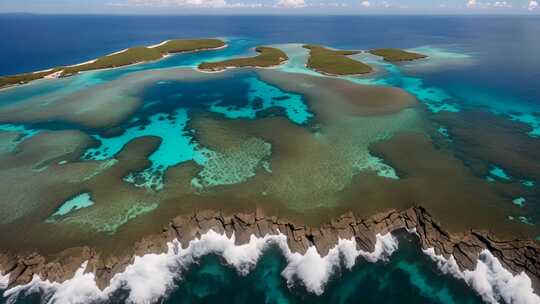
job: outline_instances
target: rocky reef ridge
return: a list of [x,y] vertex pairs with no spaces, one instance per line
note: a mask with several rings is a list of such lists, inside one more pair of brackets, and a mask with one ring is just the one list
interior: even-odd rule
[[133,262],[134,257],[150,253],[162,253],[167,251],[167,243],[175,239],[184,247],[191,241],[211,230],[231,237],[234,233],[236,245],[247,244],[252,235],[259,237],[281,234],[286,236],[288,245],[291,251],[303,254],[313,245],[321,256],[325,256],[338,243],[339,239],[355,239],[358,249],[371,253],[375,248],[377,234],[384,234],[402,229],[417,233],[423,249],[434,248],[436,255],[442,255],[447,259],[453,256],[461,270],[474,270],[481,252],[487,249],[500,261],[505,268],[514,274],[525,272],[533,282],[534,289],[538,292],[540,284],[540,247],[534,240],[516,239],[500,239],[488,232],[472,230],[458,235],[447,232],[437,222],[423,207],[414,207],[402,211],[390,210],[365,219],[357,219],[351,211],[318,227],[307,227],[282,218],[264,215],[260,210],[249,213],[239,213],[225,216],[221,211],[205,210],[174,218],[159,234],[148,236],[135,244],[130,255],[103,257],[93,249],[86,247],[68,249],[48,260],[37,252],[17,253],[0,253],[0,273],[9,275],[8,288],[29,283],[36,274],[43,280],[62,282],[70,279],[83,263],[87,261],[86,272],[94,273],[98,287],[102,289],[106,287],[114,275],[123,271]]

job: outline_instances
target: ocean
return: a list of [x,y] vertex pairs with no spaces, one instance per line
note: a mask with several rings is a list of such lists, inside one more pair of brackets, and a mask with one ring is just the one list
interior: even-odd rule
[[151,45],[170,38],[224,37],[249,39],[249,45],[295,43],[315,43],[340,48],[367,49],[379,47],[414,48],[425,46],[436,46],[462,53],[474,55],[474,67],[445,67],[444,73],[418,72],[427,85],[443,88],[449,94],[468,104],[501,108],[508,107],[510,111],[530,111],[540,99],[540,87],[533,84],[540,83],[540,75],[538,53],[540,49],[540,18],[536,16],[338,16],[152,16],[44,15],[8,14],[0,16],[0,33],[9,47],[0,48],[0,74],[7,75],[44,69],[54,66],[81,63],[135,45]]
[[305,292],[304,288],[294,286],[289,288],[281,276],[281,272],[287,264],[279,250],[272,248],[267,251],[258,263],[256,268],[247,276],[238,276],[234,269],[223,267],[218,256],[205,256],[198,266],[194,267],[185,275],[185,279],[164,303],[218,303],[226,299],[230,303],[482,303],[481,298],[472,291],[461,281],[454,278],[442,275],[432,261],[418,249],[419,244],[414,237],[404,234],[400,236],[399,249],[387,263],[359,263],[349,271],[336,271],[321,297]]
[[[425,105],[428,112],[488,110],[509,120],[522,122],[528,127],[527,136],[537,141],[540,131],[540,16],[191,16],[129,16],[0,14],[0,35],[4,42],[0,50],[0,76],[45,69],[55,66],[79,63],[135,45],[152,45],[167,39],[213,37],[231,40],[230,48],[207,54],[173,56],[160,61],[139,66],[88,74],[88,82],[67,83],[75,88],[103,83],[146,69],[195,65],[206,58],[219,58],[248,53],[254,45],[289,45],[299,43],[314,43],[342,49],[369,49],[379,47],[391,47],[411,49],[426,53],[436,59],[430,64],[416,66],[405,64],[398,69],[388,66],[388,76],[381,79],[359,81],[363,83],[389,85],[400,87],[415,95]],[[482,303],[482,297],[463,281],[441,272],[433,261],[419,249],[418,242],[413,235],[402,233],[397,236],[400,248],[385,262],[370,263],[362,261],[350,268],[335,269],[321,296],[310,293],[300,284],[288,284],[281,274],[287,263],[280,250],[272,247],[265,251],[255,267],[247,275],[241,275],[218,255],[207,255],[183,271],[158,303],[456,303]],[[540,191],[536,189],[537,180],[524,174],[508,174],[499,164],[493,163],[488,179],[503,183],[506,178],[525,184],[529,187],[524,208],[508,217],[532,228],[539,236],[540,212]],[[32,96],[63,89],[62,83],[6,90],[0,93],[0,103],[7,104]],[[167,166],[197,157],[189,139],[181,143],[171,144],[170,149],[179,149],[187,153],[175,159],[156,156],[154,162]],[[169,83],[164,86],[149,87],[144,91],[145,100],[152,100],[177,94],[178,86]],[[180,106],[192,109],[201,104],[175,104],[172,97],[167,110],[163,104],[156,110],[150,106],[137,113],[149,120],[160,111],[171,111]],[[226,80],[215,85],[225,96],[243,96],[247,89]],[[41,303],[43,292],[21,294],[10,302],[0,298],[0,303]],[[102,141],[109,151],[119,151],[128,139],[114,140]],[[308,110],[300,107],[296,116],[287,116],[294,123],[301,124],[309,118]],[[127,292],[118,291],[111,300],[116,303],[123,303],[129,297]],[[66,128],[53,122],[34,126],[51,130]],[[200,89],[183,88],[196,99],[203,94]],[[292,60],[286,68],[292,71],[304,69]],[[251,90],[269,90],[256,79]],[[88,159],[101,159],[93,154],[97,150],[89,150]],[[242,111],[236,115],[257,115]],[[520,198],[508,197],[509,204]],[[240,77],[255,79],[248,73]],[[445,127],[441,125],[440,133],[445,134]]]

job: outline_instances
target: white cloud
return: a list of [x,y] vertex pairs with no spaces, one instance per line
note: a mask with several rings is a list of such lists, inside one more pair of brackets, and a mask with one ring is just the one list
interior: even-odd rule
[[184,6],[203,7],[223,7],[227,6],[227,2],[224,0],[176,0],[180,6]]
[[467,4],[466,2],[466,7],[470,8],[485,9],[492,9],[497,8],[495,9],[506,8],[513,8],[512,4],[507,1],[496,1],[492,2],[488,1],[483,1],[483,2],[475,0],[468,0]]
[[[128,0],[120,6],[128,6],[151,7],[161,8],[174,7],[199,8],[249,8],[260,7],[263,5],[259,3],[229,3],[225,0]],[[120,5],[119,3],[114,5]]]
[[[165,9],[170,8],[244,8],[282,8],[293,9],[309,7],[323,8],[327,7],[344,8],[350,5],[343,0],[325,1],[315,1],[315,3],[311,3],[307,0],[270,0],[270,2],[261,0],[257,2],[251,2],[254,0],[113,0],[113,2],[106,4],[110,6],[137,7],[145,7]],[[512,0],[461,0],[466,8],[478,10],[500,10],[517,8]],[[378,9],[394,7],[400,9],[408,9],[408,7],[403,5],[393,5],[384,0],[358,0],[357,5],[364,8]],[[535,11],[539,10],[540,0],[522,0],[526,2],[519,6],[523,10]],[[455,6],[447,6],[446,3],[437,4],[438,9],[455,8]]]
[[506,1],[497,1],[493,3],[494,8],[495,7],[504,8],[510,8],[513,6]]
[[244,3],[241,2],[237,3],[231,3],[227,5],[227,7],[238,8],[259,8],[264,6],[266,6],[261,3]]
[[276,5],[277,7],[292,8],[301,8],[306,6],[306,4],[304,0],[278,0],[277,4]]
[[370,8],[377,9],[394,7],[403,8],[402,6],[394,6],[387,1],[373,0],[360,0],[360,6],[366,8]]

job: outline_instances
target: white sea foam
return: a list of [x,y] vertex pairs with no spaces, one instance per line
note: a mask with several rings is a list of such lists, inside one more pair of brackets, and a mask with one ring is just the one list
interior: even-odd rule
[[389,233],[384,235],[378,234],[376,236],[376,242],[374,251],[370,252],[360,251],[360,254],[370,262],[376,262],[380,260],[387,261],[393,252],[398,249],[398,243],[396,238]]
[[3,275],[0,272],[0,290],[6,289],[8,285],[9,281],[9,274]]
[[416,227],[412,227],[414,228],[405,228],[408,233],[411,234],[415,234],[416,236],[420,236],[419,235],[417,231]]
[[19,295],[24,295],[39,292],[45,295],[44,299],[47,299],[47,303],[87,303],[92,300],[106,300],[106,293],[100,291],[95,282],[95,277],[93,273],[84,273],[88,262],[84,262],[81,266],[70,280],[60,283],[47,280],[43,280],[35,274],[32,281],[27,284],[14,287],[8,290],[4,293],[4,297],[8,298],[8,303],[14,303]]
[[180,275],[180,248],[177,242],[168,243],[168,251],[163,254],[149,254],[139,257],[135,257],[133,264],[129,265],[124,272],[116,274],[112,279],[110,284],[103,292],[108,295],[118,289],[125,289],[129,290],[129,294],[128,301],[135,303],[148,303],[156,300],[167,293],[172,286],[177,275]]
[[304,255],[297,253],[291,253],[287,246],[281,248],[288,262],[287,267],[283,270],[282,274],[286,279],[289,286],[291,286],[295,283],[295,279],[299,279],[304,285],[308,291],[320,295],[323,293],[326,284],[334,272],[339,269],[342,260],[346,268],[351,269],[355,264],[357,257],[360,256],[371,262],[376,262],[380,260],[386,260],[398,247],[397,240],[390,234],[384,235],[377,235],[377,240],[374,252],[366,252],[358,249],[354,240],[346,240],[340,239],[335,247],[330,250],[326,256],[322,257],[317,253],[315,247],[310,247]]
[[483,250],[480,254],[475,270],[471,271],[469,270],[461,271],[458,266],[453,256],[447,259],[441,255],[437,255],[432,247],[423,252],[432,258],[437,264],[438,267],[442,272],[463,280],[481,296],[484,301],[491,303],[498,303],[503,300],[505,303],[522,304],[536,304],[540,303],[540,297],[534,293],[531,280],[524,272],[514,275],[503,267],[499,260],[495,257],[487,250]]
[[86,303],[90,301],[105,300],[115,291],[123,289],[129,292],[128,301],[134,303],[150,303],[167,294],[173,286],[175,279],[181,278],[182,272],[202,256],[209,254],[217,254],[223,257],[226,263],[236,268],[240,274],[245,275],[253,269],[266,248],[271,245],[277,245],[282,251],[287,261],[287,265],[282,274],[290,286],[299,280],[310,293],[321,294],[330,277],[342,264],[349,269],[353,267],[358,256],[362,256],[369,261],[374,262],[387,259],[397,248],[397,241],[391,234],[377,235],[377,241],[374,252],[365,252],[357,249],[355,239],[349,240],[340,239],[337,245],[322,258],[314,247],[310,247],[304,255],[297,253],[292,253],[287,245],[286,236],[282,234],[259,238],[251,236],[250,241],[243,245],[235,246],[235,235],[229,238],[225,235],[210,231],[200,237],[190,242],[186,249],[182,249],[178,241],[169,242],[167,253],[157,254],[149,254],[139,257],[135,257],[134,262],[126,268],[124,272],[116,274],[107,288],[101,290],[97,287],[94,274],[83,272],[86,268],[86,262],[79,268],[73,278],[62,283],[53,282],[42,280],[36,275],[29,284],[12,288],[4,294],[13,301],[17,295],[35,292],[41,292],[46,295],[49,303]]
[[[359,256],[371,262],[387,260],[398,247],[397,240],[390,234],[376,236],[377,241],[373,252],[358,250],[355,240],[340,239],[337,244],[323,258],[314,247],[310,247],[305,254],[291,252],[287,244],[286,236],[282,234],[259,238],[251,236],[250,241],[243,245],[235,246],[235,235],[229,238],[225,235],[210,231],[197,239],[191,241],[186,249],[182,249],[178,241],[169,242],[167,252],[160,254],[148,254],[135,258],[133,263],[126,268],[124,272],[116,274],[107,288],[101,290],[97,287],[94,274],[85,272],[86,262],[77,270],[73,278],[62,283],[53,282],[42,280],[36,275],[29,284],[12,288],[3,294],[10,299],[7,303],[13,303],[18,295],[39,292],[45,295],[48,303],[87,303],[91,301],[107,300],[112,293],[120,289],[128,292],[128,301],[132,303],[151,303],[166,295],[174,285],[175,279],[181,279],[183,272],[201,257],[208,254],[216,254],[222,256],[226,263],[232,266],[242,275],[247,275],[255,266],[266,248],[271,245],[278,245],[287,261],[287,265],[281,274],[290,286],[300,281],[309,292],[320,295],[334,272],[344,265],[347,269],[351,269]],[[463,280],[489,303],[497,303],[501,301],[508,303],[527,304],[540,303],[540,299],[534,292],[530,278],[523,272],[515,276],[505,269],[497,259],[487,250],[482,251],[475,271],[461,271],[453,256],[448,259],[434,253],[434,248],[423,251],[433,259],[442,272]],[[0,288],[7,286],[8,276],[0,276]]]

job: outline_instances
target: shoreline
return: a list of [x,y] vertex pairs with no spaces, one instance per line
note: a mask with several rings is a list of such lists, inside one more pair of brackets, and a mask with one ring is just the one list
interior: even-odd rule
[[197,72],[213,74],[216,73],[220,73],[228,71],[226,70],[241,69],[243,68],[248,69],[275,69],[280,67],[286,64],[289,60],[285,60],[276,65],[268,66],[259,66],[255,65],[249,66],[228,66],[218,70],[210,70],[200,69],[198,66],[194,68]]
[[[86,64],[94,63],[97,59],[93,59],[83,62],[72,65],[66,66],[69,67],[73,67],[80,66]],[[111,55],[112,54],[109,54],[105,56]]]
[[407,62],[424,59],[428,58],[428,56],[420,53],[413,52],[409,50],[396,48],[377,48],[373,49],[367,50],[367,53],[383,58],[383,60],[394,64],[402,62]]
[[[205,72],[209,73],[220,72],[235,68],[272,68],[277,67],[287,62],[289,59],[286,53],[279,49],[271,47],[259,46],[255,48],[256,55],[251,57],[242,57],[227,59],[222,61],[208,62],[202,62],[197,65],[196,70],[200,72]],[[277,64],[273,62],[276,58],[271,56],[277,56]],[[269,59],[272,63],[268,64]]]
[[355,50],[338,50],[319,45],[303,44],[302,48],[309,50],[306,62],[306,67],[318,73],[330,76],[350,76],[366,74],[373,72],[373,67],[359,60],[351,58],[351,56],[361,54],[363,51]]
[[365,73],[353,74],[336,74],[325,72],[321,70],[311,67],[308,66],[306,62],[305,67],[305,68],[325,76],[334,77],[362,77],[372,75],[378,72],[372,66],[371,71]]
[[[284,256],[314,256],[323,260],[345,250],[356,257],[361,256],[368,260],[369,253],[374,253],[386,243],[388,248],[393,248],[391,232],[404,229],[419,236],[424,253],[431,257],[440,266],[441,270],[465,280],[473,280],[467,273],[474,273],[480,267],[496,267],[497,263],[506,270],[504,277],[508,278],[503,284],[517,280],[529,280],[529,285],[533,285],[529,276],[533,277],[538,287],[538,243],[531,240],[499,240],[487,233],[480,231],[470,231],[464,236],[453,235],[442,229],[422,207],[411,208],[414,215],[408,213],[410,209],[403,211],[391,211],[376,215],[366,220],[358,220],[352,213],[341,216],[336,220],[314,229],[285,220],[256,213],[240,213],[225,217],[220,210],[196,212],[186,217],[177,218],[168,224],[161,235],[149,236],[133,246],[135,253],[127,256],[118,256],[111,259],[101,259],[98,253],[89,248],[79,251],[68,252],[59,260],[56,255],[49,260],[37,253],[0,255],[0,274],[3,266],[8,273],[4,276],[0,275],[0,287],[10,285],[9,293],[16,289],[24,289],[27,284],[39,284],[47,289],[51,289],[63,284],[70,285],[80,277],[89,278],[100,292],[114,289],[114,278],[123,277],[140,261],[159,257],[178,258],[177,251],[183,252],[182,245],[189,251],[192,242],[198,243],[210,239],[226,247],[214,249],[210,253],[219,252],[226,258],[227,248],[237,248],[247,246],[256,251],[270,243],[280,246]],[[320,284],[310,285],[304,282],[306,288],[315,293],[320,291]],[[15,281],[21,278],[19,286],[11,283],[10,278]],[[13,267],[5,267],[4,261],[8,264],[14,262]],[[66,267],[66,256],[72,265]],[[490,284],[490,290],[499,289]],[[280,65],[269,67],[260,67],[272,69]],[[78,264],[78,268],[70,267]]]
[[163,45],[172,40],[170,39],[163,41],[159,43],[152,45],[146,47],[150,48],[155,48]]
[[[162,234],[147,236],[135,244],[131,254],[101,258],[99,253],[87,247],[67,249],[49,261],[37,253],[0,253],[0,284],[7,287],[6,296],[36,286],[52,291],[75,284],[84,278],[96,297],[104,298],[123,284],[129,284],[129,275],[138,267],[144,267],[144,263],[161,260],[160,265],[172,263],[181,258],[185,258],[192,262],[200,256],[211,253],[220,254],[241,273],[247,274],[253,267],[264,249],[273,244],[279,246],[288,262],[297,264],[308,258],[317,260],[322,274],[315,279],[291,271],[290,276],[284,275],[288,282],[296,277],[310,293],[321,294],[331,275],[330,269],[337,265],[324,262],[339,260],[339,255],[348,256],[344,261],[347,268],[353,268],[358,256],[372,262],[387,259],[397,247],[397,242],[391,233],[404,229],[418,236],[422,251],[434,261],[442,272],[463,280],[488,302],[501,299],[514,301],[527,299],[540,300],[537,294],[540,290],[540,265],[535,257],[540,256],[540,246],[532,240],[503,240],[482,231],[470,231],[465,234],[452,234],[444,230],[423,207],[415,207],[400,211],[392,210],[377,214],[367,219],[358,219],[350,212],[316,228],[295,224],[285,219],[264,215],[258,210],[251,213],[239,213],[227,216],[218,211],[206,210],[175,218],[164,228]],[[481,276],[496,275],[506,279],[484,278],[490,285],[481,287],[476,280]],[[158,292],[150,290],[152,299],[167,292],[165,284]],[[511,283],[520,285],[519,292],[504,294],[505,290],[512,290]],[[181,272],[171,272],[166,275],[172,281]],[[243,259],[233,258],[241,250]]]
[[[224,45],[218,47],[212,48],[202,48],[194,50],[188,51],[184,51],[169,53],[164,54],[161,58],[154,60],[146,60],[125,65],[119,66],[114,66],[105,68],[97,69],[92,69],[78,72],[75,74],[66,75],[62,75],[65,68],[70,68],[93,63],[97,61],[100,58],[122,53],[129,49],[128,48],[118,51],[104,55],[100,57],[89,60],[85,62],[59,67],[64,69],[62,69],[55,71],[58,68],[49,68],[37,71],[13,75],[12,76],[20,75],[25,74],[34,74],[38,73],[51,72],[50,74],[47,74],[42,77],[21,83],[8,84],[0,87],[0,91],[29,84],[37,80],[44,79],[55,79],[69,77],[73,76],[80,73],[95,71],[103,71],[107,70],[132,66],[145,63],[158,61],[169,57],[173,55],[189,53],[195,53],[205,51],[210,51],[223,49],[229,46],[226,42]],[[158,44],[150,46],[146,46],[146,48],[153,49],[165,44],[173,40],[168,39]],[[1,77],[11,77],[9,76],[0,76]]]

